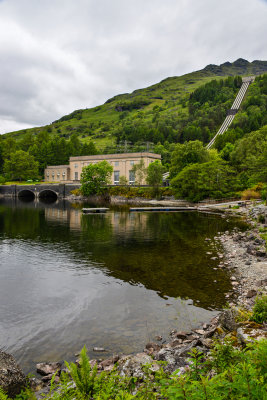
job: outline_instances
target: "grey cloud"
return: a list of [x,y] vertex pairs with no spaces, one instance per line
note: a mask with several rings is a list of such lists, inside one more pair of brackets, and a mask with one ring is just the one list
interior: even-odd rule
[[262,0],[227,0],[223,2],[211,0],[145,0],[137,0],[133,2],[122,0],[46,0],[39,2],[32,0],[0,0],[0,133],[21,127],[46,124],[75,109],[94,106],[119,93],[128,92],[141,87],[145,87],[169,76],[178,75],[199,69],[210,63],[220,63],[234,60],[240,57],[250,60],[261,59],[267,60],[266,38],[267,34],[267,3]]

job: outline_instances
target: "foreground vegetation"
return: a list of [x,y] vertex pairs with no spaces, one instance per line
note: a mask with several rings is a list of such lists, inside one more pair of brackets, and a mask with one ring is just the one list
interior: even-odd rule
[[[164,363],[158,363],[162,366],[156,371],[149,365],[144,365],[142,377],[136,378],[129,376],[120,373],[119,366],[110,371],[98,372],[97,365],[91,366],[85,346],[81,351],[79,365],[65,362],[68,373],[62,371],[59,384],[55,384],[56,373],[52,379],[49,394],[44,395],[43,399],[64,400],[84,400],[88,399],[109,400],[151,399],[188,400],[239,400],[243,399],[256,400],[266,400],[267,396],[267,338],[247,344],[244,348],[237,346],[235,333],[231,332],[221,340],[215,339],[211,350],[207,356],[194,348],[189,354],[188,365],[184,370],[177,370],[170,375],[164,371]],[[252,312],[240,310],[237,318],[244,320],[248,318],[258,324],[267,323],[267,295],[263,295],[257,298]],[[16,396],[16,400],[37,399],[29,387],[20,394]],[[0,389],[0,400],[9,400],[7,395]]]
[[[73,363],[66,363],[69,373],[62,372],[60,382],[57,386],[52,378],[50,394],[44,395],[44,399],[65,400],[79,400],[91,399],[108,400],[152,399],[223,400],[238,400],[242,399],[259,400],[265,400],[267,391],[267,339],[257,342],[243,350],[233,347],[229,339],[222,342],[216,342],[208,358],[204,359],[204,355],[194,349],[189,356],[190,365],[185,373],[181,375],[176,370],[170,377],[165,373],[162,367],[157,372],[152,372],[149,365],[144,365],[142,379],[123,376],[115,369],[109,373],[105,372],[98,373],[96,366],[92,368],[88,359],[85,348],[81,351],[80,362],[80,367]],[[17,400],[36,399],[35,395],[29,388],[16,397]],[[8,396],[0,391],[0,400],[8,400]]]

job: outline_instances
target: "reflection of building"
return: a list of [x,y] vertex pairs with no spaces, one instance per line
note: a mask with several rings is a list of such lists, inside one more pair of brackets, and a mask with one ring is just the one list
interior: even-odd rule
[[81,228],[81,210],[77,209],[68,209],[64,210],[52,208],[45,208],[45,217],[47,221],[58,222],[68,224],[71,230],[80,230]]
[[152,153],[146,152],[144,153],[132,153],[112,154],[102,155],[84,156],[70,157],[69,165],[49,166],[45,169],[45,181],[65,182],[66,181],[79,181],[83,167],[105,160],[109,162],[113,167],[113,176],[112,183],[118,184],[120,176],[125,176],[129,184],[135,184],[135,178],[134,173],[132,170],[133,166],[143,160],[145,168],[152,162],[156,160],[161,160],[161,155]]
[[[98,219],[104,219],[107,226],[112,226],[114,234],[122,234],[125,239],[132,236],[136,232],[141,231],[143,238],[150,237],[150,231],[148,228],[148,222],[149,214],[145,213],[136,213],[120,212],[116,211],[105,214],[82,215],[81,209],[70,208],[65,210],[47,207],[45,210],[45,217],[47,221],[61,223],[68,225],[71,230],[82,230],[82,218],[88,219],[92,223],[92,227],[97,231],[98,227],[95,223]],[[93,216],[93,220],[89,218]]]

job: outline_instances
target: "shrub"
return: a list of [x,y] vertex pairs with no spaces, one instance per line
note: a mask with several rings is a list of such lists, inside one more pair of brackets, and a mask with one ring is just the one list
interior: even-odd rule
[[262,295],[261,297],[257,297],[253,309],[253,313],[250,319],[258,323],[262,323],[267,321],[267,295]]
[[80,196],[81,194],[81,190],[79,189],[75,189],[69,192],[71,193],[71,194],[76,196]]
[[251,189],[246,189],[248,190],[244,190],[241,194],[242,201],[243,200],[259,199],[261,198],[261,194],[260,193],[256,191]]
[[127,185],[128,184],[128,180],[127,180],[126,176],[123,175],[119,177],[119,184],[122,185]]
[[258,222],[261,223],[265,223],[265,216],[262,214],[261,213],[258,217]]
[[0,183],[1,185],[5,184],[6,180],[4,176],[0,175]]

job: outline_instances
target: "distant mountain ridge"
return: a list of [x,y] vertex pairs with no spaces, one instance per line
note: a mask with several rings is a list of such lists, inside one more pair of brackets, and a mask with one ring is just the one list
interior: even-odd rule
[[215,74],[219,76],[223,76],[227,75],[231,76],[236,75],[246,75],[244,74],[258,75],[263,73],[267,71],[267,61],[253,60],[255,61],[250,62],[244,59],[240,58],[232,63],[226,62],[220,65],[210,64],[205,67],[202,71],[207,71]]

